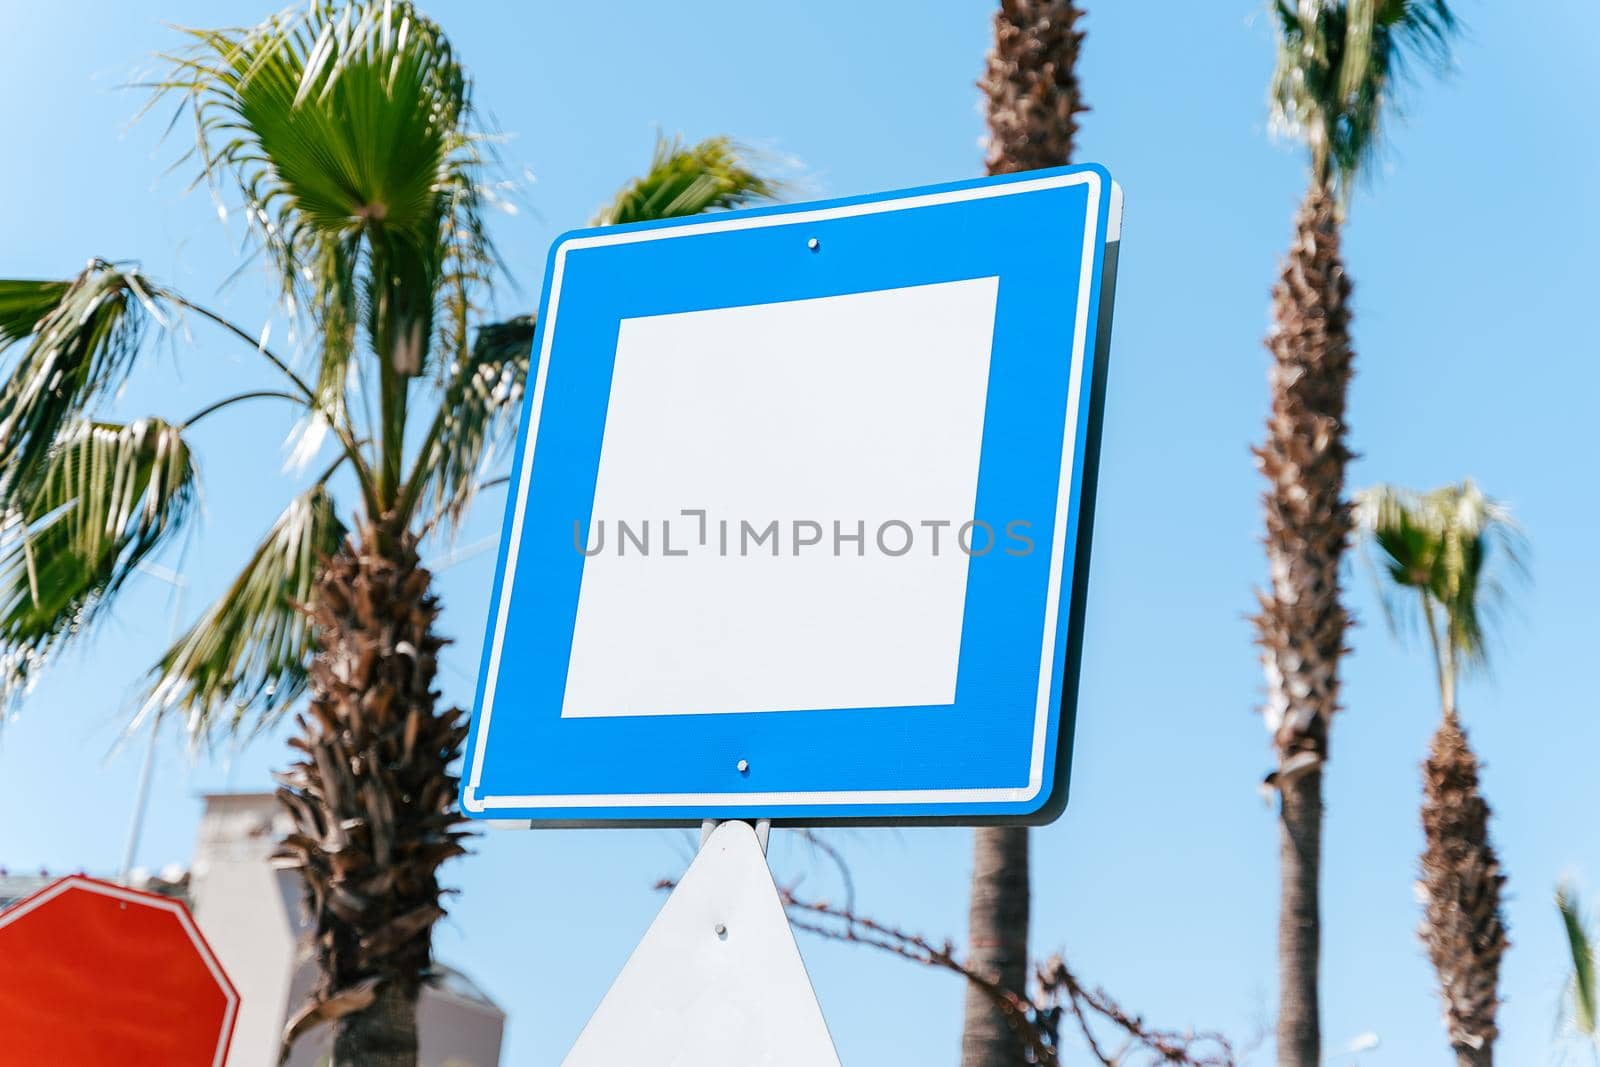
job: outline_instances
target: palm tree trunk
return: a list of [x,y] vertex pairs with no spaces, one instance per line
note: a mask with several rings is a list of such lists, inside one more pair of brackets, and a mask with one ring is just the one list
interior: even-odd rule
[[[1001,0],[994,18],[994,41],[979,85],[986,97],[989,138],[985,165],[992,175],[1066,164],[1071,157],[1079,113],[1085,111],[1074,69],[1084,35],[1076,26],[1082,13],[1071,0]],[[976,968],[991,974],[1019,996],[1027,992],[1027,949],[1029,934],[1029,830],[1025,827],[991,827],[976,829],[969,915],[970,960]],[[1025,1048],[997,1004],[970,982],[966,984],[961,1067],[1009,1067],[1026,1063]]]
[[1509,945],[1500,902],[1505,880],[1488,834],[1489,808],[1479,789],[1479,765],[1455,714],[1447,710],[1433,739],[1423,768],[1424,798],[1422,813],[1425,847],[1421,860],[1421,881],[1426,903],[1421,935],[1438,980],[1448,1036],[1460,1067],[1492,1067],[1498,1003],[1497,985],[1501,959]]
[[1319,878],[1322,819],[1321,772],[1314,769],[1294,779],[1283,789],[1279,826],[1280,872],[1279,942],[1280,1003],[1277,1030],[1279,1064],[1314,1065],[1320,1063],[1320,1026],[1318,992],[1320,940]]
[[433,684],[441,641],[432,630],[438,607],[409,533],[371,523],[325,564],[310,608],[320,649],[312,665],[310,713],[299,716],[300,735],[289,743],[303,755],[280,779],[279,797],[295,821],[295,831],[284,840],[279,856],[302,874],[320,974],[309,1004],[285,1027],[286,1048],[303,1031],[323,1021],[335,1026],[333,1067],[414,1067],[417,1058],[416,1001],[431,966],[431,927],[444,913],[436,871],[442,862],[463,852],[455,807],[458,779],[449,771],[467,732],[461,710],[436,711]]
[[336,1025],[330,1067],[414,1067],[418,1062],[417,1006],[419,987],[414,984],[387,982],[377,986],[375,1000],[367,1008],[342,1017]]
[[989,135],[986,163],[990,175],[1064,165],[1071,159],[1078,115],[1086,111],[1074,69],[1085,33],[1076,27],[1082,13],[1072,0],[1001,0],[994,19],[994,40],[979,87],[985,94]]
[[[969,922],[969,963],[975,971],[994,977],[1005,988],[1021,994],[1027,989],[1027,960],[1030,896],[1029,875],[1029,829],[1025,827],[988,827],[975,831]],[[966,983],[961,1061],[962,1067],[1027,1064],[1025,1044],[992,998],[972,982]]]
[[1274,327],[1269,337],[1271,402],[1266,441],[1255,452],[1268,486],[1263,496],[1270,581],[1255,619],[1267,684],[1265,715],[1272,733],[1278,768],[1269,779],[1280,795],[1280,876],[1278,1062],[1283,1067],[1319,1067],[1320,1025],[1318,1005],[1319,903],[1322,768],[1328,754],[1328,729],[1339,703],[1339,667],[1348,620],[1340,599],[1340,565],[1352,527],[1351,510],[1343,495],[1347,461],[1345,410],[1352,356],[1348,336],[1350,286],[1340,258],[1339,216],[1332,193],[1314,181],[1297,215],[1294,240],[1273,291]]

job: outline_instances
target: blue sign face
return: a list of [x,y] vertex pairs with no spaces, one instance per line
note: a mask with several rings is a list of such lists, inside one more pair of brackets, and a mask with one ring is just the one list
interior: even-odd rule
[[551,249],[463,776],[463,807],[470,816],[545,824],[676,822],[719,819],[1044,822],[1064,806],[1121,193],[1101,167],[1088,165],[839,200],[567,233]]

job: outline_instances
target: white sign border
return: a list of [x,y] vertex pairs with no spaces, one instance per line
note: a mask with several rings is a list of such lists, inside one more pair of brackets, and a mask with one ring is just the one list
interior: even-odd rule
[[[1070,511],[1083,367],[1089,323],[1094,257],[1102,242],[1116,237],[1120,221],[1119,189],[1113,181],[1107,238],[1098,233],[1101,174],[1093,169],[1039,178],[798,212],[786,212],[574,238],[563,241],[555,252],[534,387],[524,439],[525,447],[474,749],[470,777],[461,796],[464,809],[479,814],[495,808],[629,808],[888,805],[901,804],[1026,803],[1036,799],[1044,785],[1043,769],[1049,712],[1055,681],[1053,668],[1064,556]],[[1083,256],[1080,269],[1069,392],[1047,594],[1038,693],[1027,787],[908,790],[856,790],[773,792],[587,794],[482,796],[478,795],[513,588],[566,257],[569,251],[684,236],[805,223],[906,210],[1075,186],[1088,187]]]

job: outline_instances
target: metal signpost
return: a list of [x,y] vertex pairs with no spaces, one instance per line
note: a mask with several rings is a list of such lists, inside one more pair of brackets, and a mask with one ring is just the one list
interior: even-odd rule
[[[826,1035],[763,858],[766,823],[1044,823],[1060,814],[1066,795],[1121,196],[1105,169],[1089,164],[840,200],[567,233],[550,253],[464,773],[463,806],[470,816],[518,825],[679,825],[721,821],[570,1055],[571,1064],[622,1063],[620,1038],[666,1062],[817,1063]],[[726,1056],[707,1031],[730,1032],[748,1035]],[[606,1020],[629,1019],[625,1036]]]

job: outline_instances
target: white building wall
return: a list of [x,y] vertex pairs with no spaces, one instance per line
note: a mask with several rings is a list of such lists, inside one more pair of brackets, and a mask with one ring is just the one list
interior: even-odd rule
[[276,1067],[278,1045],[297,955],[296,934],[290,918],[298,913],[292,876],[272,869],[269,858],[289,822],[269,794],[207,796],[191,871],[190,910],[241,996],[240,1011],[230,1049],[228,1067]]

